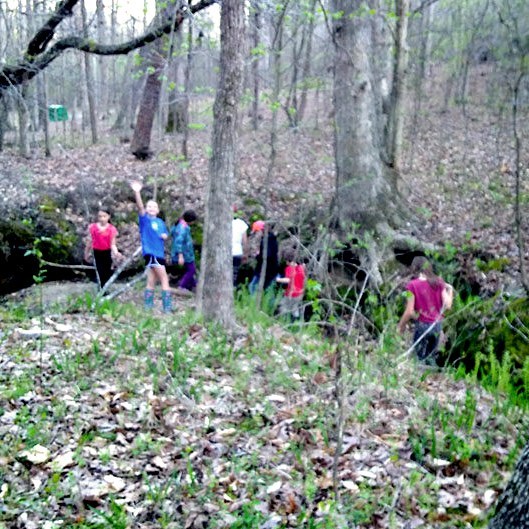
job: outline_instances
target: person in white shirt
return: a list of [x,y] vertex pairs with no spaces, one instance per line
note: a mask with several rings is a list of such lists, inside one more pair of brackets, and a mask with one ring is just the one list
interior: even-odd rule
[[238,272],[246,253],[248,240],[247,235],[248,226],[246,222],[237,216],[237,208],[234,204],[233,208],[234,216],[232,223],[232,247],[233,269],[233,283],[234,287],[237,286]]

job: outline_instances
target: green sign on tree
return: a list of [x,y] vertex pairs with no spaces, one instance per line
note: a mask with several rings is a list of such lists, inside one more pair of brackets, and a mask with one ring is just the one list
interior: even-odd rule
[[68,121],[68,114],[67,110],[64,106],[55,104],[56,105],[48,105],[48,111],[49,121],[53,122],[60,121]]

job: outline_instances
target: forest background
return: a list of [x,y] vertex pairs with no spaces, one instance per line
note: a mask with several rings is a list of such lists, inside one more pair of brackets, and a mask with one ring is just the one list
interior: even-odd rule
[[[527,102],[528,8],[522,0],[349,2],[251,0],[244,7],[244,30],[239,35],[241,89],[237,150],[232,177],[234,185],[220,201],[238,200],[248,220],[262,216],[275,222],[281,239],[299,238],[312,276],[311,309],[338,334],[355,329],[358,335],[343,362],[359,362],[358,347],[390,353],[401,347],[389,331],[399,307],[397,293],[411,256],[425,251],[460,294],[449,328],[447,360],[461,376],[471,376],[497,391],[494,403],[479,389],[462,388],[447,380],[423,381],[424,417],[430,436],[418,427],[387,441],[385,427],[376,436],[388,450],[387,458],[411,449],[411,461],[427,462],[427,475],[390,479],[392,504],[381,506],[386,480],[372,460],[349,476],[342,446],[345,405],[356,411],[348,420],[364,425],[368,407],[399,409],[385,401],[396,383],[387,381],[383,391],[354,376],[355,370],[332,359],[324,372],[299,352],[316,345],[294,342],[277,329],[281,353],[294,348],[311,368],[297,382],[308,383],[310,403],[331,374],[339,385],[325,397],[338,405],[336,422],[316,428],[307,417],[293,434],[300,443],[317,445],[322,434],[329,450],[308,461],[313,482],[293,491],[277,481],[254,485],[272,497],[265,501],[255,492],[237,497],[236,504],[194,509],[193,523],[237,524],[247,516],[258,523],[334,523],[350,508],[358,525],[419,523],[484,525],[484,514],[497,496],[525,438],[521,416],[528,389],[526,280],[527,132],[524,122]],[[224,92],[218,8],[211,2],[171,2],[126,13],[118,3],[64,1],[57,4],[0,1],[0,130],[2,209],[0,240],[1,288],[4,293],[73,272],[53,265],[79,265],[86,226],[101,203],[112,206],[123,252],[131,254],[139,244],[128,180],[140,178],[158,199],[168,224],[176,220],[183,209],[191,206],[205,215],[211,162],[224,147],[215,142],[215,97]],[[19,427],[12,446],[29,449],[30,458],[6,459],[5,467],[18,471],[33,464],[31,449],[46,443],[35,433],[21,435],[21,411],[41,407],[42,392],[13,404],[28,394],[26,371],[5,394],[4,423]],[[82,509],[105,506],[98,514],[125,520],[139,500],[125,484],[113,482],[102,492],[76,493],[82,505],[79,524],[98,524]],[[198,481],[191,460],[178,460],[155,443],[144,450],[157,459],[158,488],[176,494],[171,471],[183,463],[192,489],[184,491],[192,505],[206,485],[204,468]],[[445,384],[463,399],[452,426],[436,397],[428,400],[432,384]],[[250,430],[282,425],[281,413],[299,413],[289,402],[275,414],[252,410]],[[42,335],[30,336],[39,370],[50,365],[59,375],[72,366],[42,354]],[[193,323],[189,335],[195,341],[203,338],[207,349],[222,347]],[[74,481],[87,470],[77,462],[83,449],[66,451],[63,444],[55,456],[75,453]],[[499,408],[511,434],[493,442]],[[190,375],[173,389],[185,401],[191,388],[199,393]],[[368,397],[349,402],[340,383],[362,389]],[[18,487],[31,496],[22,472],[3,492],[5,497]],[[102,359],[98,337],[90,337],[92,367]],[[103,400],[125,399],[122,388],[101,389]],[[118,320],[128,317],[112,303],[99,313]],[[406,416],[418,396],[404,383]],[[128,490],[127,510],[107,494]],[[161,520],[167,498],[159,496],[151,514]],[[233,500],[238,481],[216,482]],[[52,320],[53,332],[75,333],[78,322],[70,321],[68,331]],[[472,483],[462,494],[453,492],[462,475]],[[160,329],[148,318],[145,334],[159,337]],[[130,347],[136,351],[150,348],[134,334]],[[129,388],[132,409],[142,401],[136,389]],[[424,504],[411,502],[417,489],[426,490]],[[6,516],[19,518],[25,510],[15,504]],[[487,423],[487,434],[472,436],[478,424]],[[479,452],[491,465],[472,466]],[[222,353],[207,359],[217,371]],[[285,403],[271,388],[269,403]],[[345,491],[354,492],[352,501],[338,501]],[[169,524],[183,514],[170,508]],[[370,369],[375,379],[381,365],[373,361]],[[40,478],[54,480],[50,466]],[[172,381],[178,367],[172,350]],[[230,356],[241,348],[224,344]],[[362,435],[348,448],[364,446]],[[155,361],[148,376],[160,375]],[[20,339],[20,330],[1,336]],[[206,411],[194,409],[194,422]],[[112,453],[99,462],[108,467]],[[152,414],[159,403],[150,400]]]

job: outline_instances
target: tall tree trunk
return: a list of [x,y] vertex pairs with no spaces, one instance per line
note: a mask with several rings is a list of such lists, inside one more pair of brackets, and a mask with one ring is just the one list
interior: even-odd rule
[[149,158],[152,154],[150,146],[151,134],[155,116],[158,108],[162,84],[161,76],[165,65],[165,61],[161,56],[152,57],[150,65],[152,70],[147,76],[140,103],[133,137],[131,145],[131,151],[137,158],[142,159]]
[[252,0],[250,10],[253,21],[252,28],[252,61],[251,65],[253,89],[252,112],[251,116],[252,122],[252,127],[255,132],[258,128],[259,122],[259,106],[260,84],[260,54],[259,50],[261,35],[261,0]]
[[312,1],[309,13],[309,25],[307,29],[307,39],[302,70],[302,87],[301,91],[298,115],[298,121],[302,121],[304,116],[306,107],[309,81],[310,75],[312,55],[312,43],[316,18],[315,13],[317,0],[312,0]]
[[489,529],[529,529],[529,442],[524,448],[511,478],[506,488],[497,503],[495,513],[489,525]]
[[390,110],[388,122],[388,161],[390,166],[394,168],[397,173],[401,170],[402,163],[404,112],[405,97],[404,96],[407,66],[407,43],[408,21],[408,14],[410,6],[410,0],[396,0],[396,17],[397,15],[395,50],[392,85],[390,97]]
[[[155,117],[158,110],[163,80],[162,76],[167,60],[164,49],[164,44],[165,40],[161,37],[147,50],[148,58],[146,65],[147,76],[140,103],[134,133],[131,144],[131,151],[137,158],[142,159],[149,158],[152,154],[150,146],[152,129]],[[177,8],[176,4],[169,3],[155,18],[153,25],[160,20],[174,19],[177,15],[175,9]]]
[[171,59],[169,67],[168,79],[173,86],[169,92],[168,114],[165,131],[168,133],[178,132],[182,132],[181,123],[181,93],[179,83],[180,85],[180,72],[183,63],[182,54],[182,43],[183,41],[182,28],[180,28],[176,35],[176,56]]
[[430,25],[433,6],[427,6],[419,16],[419,28],[418,30],[420,41],[418,57],[414,74],[413,101],[413,112],[410,136],[412,139],[409,152],[409,167],[412,172],[415,156],[415,139],[417,135],[419,122],[421,115],[423,95],[423,85],[426,75],[426,66],[429,55],[430,43]]
[[298,101],[297,97],[299,68],[300,58],[305,44],[306,30],[305,26],[303,27],[301,40],[298,45],[298,41],[299,21],[293,20],[294,26],[291,37],[292,41],[292,57],[291,68],[292,72],[290,85],[288,94],[284,105],[284,109],[290,126],[295,129],[298,125]]
[[[95,97],[95,87],[90,54],[84,53],[84,65],[86,86],[88,106],[92,144],[97,144],[98,140],[97,115]],[[85,1],[81,1],[81,7],[83,31],[84,36],[88,38],[87,15]]]
[[238,136],[238,110],[243,84],[243,57],[240,41],[244,34],[244,3],[239,0],[223,0],[221,11],[221,32],[220,77],[214,107],[214,120],[208,186],[206,200],[206,210],[204,230],[204,240],[198,300],[198,307],[206,319],[214,321],[229,329],[233,324],[233,280],[231,247],[232,243],[232,213],[231,206],[233,195],[237,140]]
[[[281,84],[281,73],[282,65],[281,61],[283,45],[284,23],[288,2],[285,2],[282,6],[281,10],[277,15],[277,19],[274,24],[275,30],[274,36],[271,47],[271,54],[274,61],[273,66],[274,80],[271,104],[272,117],[270,131],[270,154],[264,186],[265,192],[263,199],[264,218],[268,220],[270,208],[270,190],[276,164],[277,156],[277,145],[278,113],[280,106],[279,100]],[[267,223],[263,235],[263,249],[262,262],[259,279],[256,301],[257,307],[261,306],[263,292],[266,279],[266,272],[268,264],[268,251],[269,223]]]
[[4,138],[5,132],[7,128],[7,120],[8,114],[6,96],[0,93],[0,152],[4,151],[3,150],[4,142]]
[[372,37],[369,16],[360,17],[355,14],[365,3],[361,0],[331,0],[333,13],[342,15],[335,17],[333,23],[334,70],[335,148],[336,172],[336,191],[334,201],[334,213],[342,229],[348,232],[353,223],[360,223],[362,229],[373,229],[381,222],[397,223],[397,219],[392,217],[392,205],[396,198],[395,182],[393,176],[381,157],[382,140],[378,109],[371,68]]
[[[109,95],[107,81],[107,76],[105,66],[105,59],[102,55],[97,58],[97,92],[98,97],[97,99],[100,104],[100,111],[107,113],[108,111],[108,105]],[[99,42],[105,42],[106,32],[106,25],[103,0],[96,0],[97,37]]]
[[190,130],[189,127],[189,108],[191,84],[191,71],[193,59],[193,25],[192,20],[189,20],[188,27],[188,35],[187,58],[184,73],[183,107],[182,120],[183,135],[182,140],[182,154],[185,159],[188,159],[188,143]]
[[132,60],[130,54],[126,60],[126,64],[124,70],[124,77],[122,83],[120,93],[119,103],[115,120],[112,126],[112,131],[124,129],[128,132],[133,121],[130,117],[131,113],[132,99],[132,93],[139,90],[141,86],[140,82],[134,78],[135,69],[132,65]]
[[[37,95],[38,117],[38,130],[42,130],[44,134],[44,148],[45,156],[47,157],[51,156],[51,152],[49,128],[48,106],[47,87],[47,79],[46,72],[42,72],[42,75],[37,78]],[[33,0],[33,10],[35,13],[44,14],[46,9],[46,2],[40,2],[37,0]]]
[[512,125],[515,148],[515,167],[514,171],[515,177],[515,226],[517,238],[520,275],[522,284],[525,290],[527,295],[529,295],[529,283],[527,277],[525,262],[525,231],[523,228],[523,218],[521,206],[521,182],[522,178],[521,153],[521,140],[518,123],[518,109],[521,83],[525,75],[524,67],[522,58],[520,69],[520,73],[517,77],[512,88]]
[[27,84],[23,84],[19,89],[17,93],[17,98],[18,130],[19,134],[18,141],[19,152],[20,156],[28,158],[30,154],[29,133],[29,113],[26,99],[27,91],[28,91]]
[[49,128],[48,109],[48,104],[46,80],[46,72],[43,72],[41,76],[38,77],[37,84],[38,95],[39,113],[39,121],[44,133],[44,148],[45,156],[47,157],[51,156],[51,152]]
[[[113,59],[111,65],[111,84],[110,97],[108,103],[113,112],[117,104],[117,96],[118,88],[117,84],[116,65],[117,60]],[[111,3],[110,31],[110,38],[111,42],[115,42],[117,39],[117,30],[118,26],[117,19],[117,9],[118,7],[117,0],[112,0]]]
[[[35,88],[32,83],[28,83],[25,99],[28,110],[29,116],[30,130],[33,135],[33,143],[35,143],[36,135],[38,128],[39,117],[38,100],[38,96]],[[29,41],[33,35],[36,24],[35,18],[38,16],[37,11],[38,11],[38,7],[34,1],[30,0],[26,0],[26,40]]]

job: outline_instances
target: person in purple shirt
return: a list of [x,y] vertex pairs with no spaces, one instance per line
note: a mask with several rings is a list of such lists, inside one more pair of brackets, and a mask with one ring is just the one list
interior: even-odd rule
[[414,278],[405,286],[408,294],[406,307],[398,325],[398,331],[402,334],[405,330],[408,323],[411,319],[416,319],[413,338],[415,350],[419,359],[429,365],[436,365],[438,347],[442,328],[443,313],[451,308],[453,300],[453,288],[439,277],[434,274],[431,263],[424,256],[418,256],[413,259],[411,267]]

